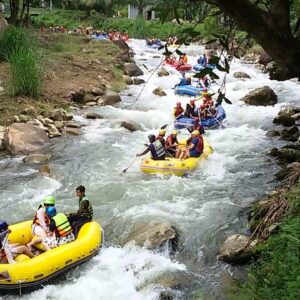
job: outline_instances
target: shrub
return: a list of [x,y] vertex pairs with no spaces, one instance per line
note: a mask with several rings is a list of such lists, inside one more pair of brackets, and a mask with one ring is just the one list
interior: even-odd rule
[[36,98],[38,97],[41,87],[41,68],[39,64],[40,59],[38,54],[29,48],[20,47],[14,50],[9,57],[10,69],[10,73],[11,77],[10,86],[11,92],[13,96],[21,95],[30,96]]
[[5,61],[9,60],[9,58],[10,54],[14,52],[17,49],[22,47],[25,48],[30,47],[30,42],[27,33],[22,29],[17,27],[11,26],[9,26],[6,30],[5,29],[0,37],[0,61]]

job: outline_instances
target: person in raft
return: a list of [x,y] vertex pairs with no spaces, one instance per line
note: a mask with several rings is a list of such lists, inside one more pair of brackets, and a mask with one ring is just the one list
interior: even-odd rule
[[28,247],[24,245],[22,245],[18,243],[10,244],[8,241],[8,235],[12,232],[8,229],[8,225],[6,221],[0,220],[0,263],[6,263],[13,264],[17,262],[14,259],[17,255],[24,254],[30,257],[30,258],[34,257],[34,255]]
[[148,139],[150,143],[147,147],[142,153],[138,153],[136,156],[138,157],[144,155],[150,151],[151,153],[151,158],[154,160],[165,160],[165,151],[164,147],[159,139],[156,139],[155,135],[151,134],[148,137]]
[[46,213],[46,208],[49,207],[54,207],[55,203],[55,198],[52,196],[48,196],[43,199],[43,203],[39,205],[39,206],[34,216],[32,227],[32,234],[41,237],[45,237],[50,233],[49,228],[50,220]]
[[41,243],[47,251],[75,240],[75,237],[70,223],[66,215],[62,213],[57,213],[55,207],[46,207],[46,213],[50,219],[50,224],[49,226],[50,232],[49,236],[45,237],[41,237],[34,239],[29,243],[27,245],[30,250],[35,245]]
[[89,199],[86,197],[85,192],[85,187],[81,185],[76,188],[76,196],[78,197],[79,203],[79,208],[77,212],[69,214],[68,218],[71,224],[74,231],[75,236],[77,237],[80,229],[84,224],[92,221],[93,217],[93,210],[92,205]]
[[165,137],[164,139],[166,132],[166,130],[165,129],[161,129],[160,128],[159,133],[156,137],[156,140],[159,140],[161,143],[164,148],[165,146]]
[[173,115],[176,119],[177,118],[183,114],[184,112],[184,110],[182,106],[181,107],[181,103],[179,100],[176,104],[176,105],[173,109]]
[[168,136],[166,140],[165,147],[166,153],[170,155],[168,156],[175,157],[177,149],[177,146],[180,144],[177,138],[178,132],[177,130],[174,130],[171,135]]
[[189,144],[187,141],[188,147],[187,145],[186,149],[181,152],[180,153],[180,148],[176,154],[176,157],[180,159],[180,160],[184,160],[189,157],[200,157],[201,153],[202,154],[204,146],[203,139],[203,138],[199,131],[196,130],[191,133],[191,141]]

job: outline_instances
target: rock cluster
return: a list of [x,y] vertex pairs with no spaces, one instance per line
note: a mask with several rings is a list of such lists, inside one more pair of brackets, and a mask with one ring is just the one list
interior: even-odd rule
[[250,92],[240,100],[243,101],[247,104],[259,106],[264,106],[273,105],[277,103],[277,96],[273,90],[269,87],[265,86],[261,88],[258,88]]

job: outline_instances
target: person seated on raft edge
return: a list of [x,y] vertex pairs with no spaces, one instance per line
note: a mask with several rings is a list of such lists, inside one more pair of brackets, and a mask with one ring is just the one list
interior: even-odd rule
[[182,108],[181,103],[179,100],[176,104],[176,105],[173,109],[173,115],[176,119],[177,118],[183,114],[184,113],[184,109]]
[[177,146],[180,144],[177,138],[178,132],[177,130],[174,130],[171,135],[168,136],[166,140],[165,146],[166,154],[167,154],[172,157],[175,157],[177,149]]
[[92,205],[90,201],[85,195],[85,187],[81,185],[76,188],[76,196],[78,197],[79,203],[79,208],[77,212],[76,213],[72,213],[68,215],[68,219],[70,222],[74,232],[75,236],[76,237],[77,237],[80,229],[84,224],[92,221],[93,217],[93,210]]
[[191,99],[190,102],[191,103],[187,103],[186,108],[184,114],[187,118],[194,118],[192,117],[197,116],[197,112],[195,112],[196,107],[195,103],[195,99]]
[[62,213],[57,213],[55,207],[47,207],[46,212],[50,220],[50,226],[49,224],[50,234],[45,237],[40,237],[31,241],[27,245],[30,250],[35,245],[41,243],[47,251],[75,240],[75,237],[70,223],[66,215]]
[[197,63],[201,65],[202,67],[206,67],[208,62],[208,60],[205,53],[197,60]]
[[164,136],[165,138],[166,131],[165,129],[161,129],[160,128],[159,133],[156,137],[155,139],[157,140],[161,140],[160,141],[164,148],[165,146],[165,141]]
[[9,244],[8,241],[8,236],[10,232],[12,231],[8,229],[8,225],[6,221],[0,220],[0,263],[6,263],[13,264],[17,262],[14,259],[17,255],[24,254],[30,257],[30,258],[34,257],[34,255],[28,247],[19,243]]
[[32,225],[32,234],[38,236],[42,237],[46,237],[49,233],[49,229],[48,227],[50,223],[50,220],[46,213],[46,209],[47,207],[51,207],[55,205],[55,198],[52,196],[48,196],[43,199],[43,203],[39,205],[39,206],[34,216],[34,217]]
[[188,146],[182,151],[178,150],[176,154],[176,158],[179,158],[180,160],[184,160],[189,157],[200,157],[201,153],[202,154],[204,147],[203,137],[202,136],[199,131],[196,130],[192,132],[191,135],[192,140],[191,141],[189,145],[187,140],[187,144]]
[[188,62],[188,57],[185,52],[184,54],[183,52],[182,57],[184,64],[187,64]]
[[187,79],[185,73],[183,73],[179,83],[176,85],[179,86],[191,85],[191,79],[190,77],[188,78]]
[[190,133],[196,130],[200,132],[201,135],[205,133],[204,127],[201,125],[199,117],[195,117],[193,118],[195,123],[192,129],[187,128],[189,129],[188,130]]
[[151,145],[147,145],[147,148],[141,153],[139,153],[135,156],[139,157],[146,154],[150,151],[151,153],[151,158],[154,160],[165,160],[165,150],[160,140],[155,138],[155,135],[151,134],[148,137],[150,144]]
[[165,60],[165,62],[172,65],[175,64],[176,60],[171,56],[170,55],[166,55]]

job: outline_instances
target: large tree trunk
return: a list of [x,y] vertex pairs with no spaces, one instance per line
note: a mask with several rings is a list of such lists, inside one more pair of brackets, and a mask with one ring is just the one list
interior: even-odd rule
[[300,41],[293,36],[290,25],[290,0],[273,0],[272,6],[269,11],[265,11],[260,8],[249,0],[205,0],[208,2],[216,5],[226,14],[232,17],[240,29],[247,31],[265,50],[274,60],[280,66],[281,70],[280,77],[275,79],[283,80],[295,77],[300,77]]

